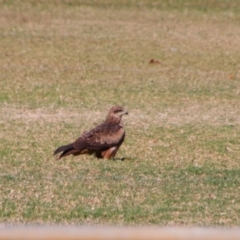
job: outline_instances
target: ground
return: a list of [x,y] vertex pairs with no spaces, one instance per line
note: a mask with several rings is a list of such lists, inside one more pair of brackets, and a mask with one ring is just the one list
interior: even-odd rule
[[[203,1],[184,0],[176,2],[167,0],[120,1],[102,0],[98,1],[70,0],[37,1],[25,0],[20,2],[0,0],[0,141],[0,223],[42,223],[139,225],[236,226],[240,224],[240,66],[240,46],[240,5],[238,1]],[[90,129],[103,121],[110,107],[116,104],[124,105],[130,115],[123,118],[127,137],[116,157],[126,160],[105,161],[88,156],[69,157],[58,162],[52,155],[56,147],[73,141],[84,131]]]

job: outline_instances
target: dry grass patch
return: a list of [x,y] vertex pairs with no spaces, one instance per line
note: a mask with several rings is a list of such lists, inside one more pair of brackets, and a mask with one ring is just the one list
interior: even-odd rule
[[[127,124],[131,127],[148,127],[152,125],[155,125],[160,127],[173,124],[179,126],[187,124],[203,124],[216,126],[227,125],[239,125],[240,121],[240,111],[238,108],[236,101],[219,102],[214,100],[208,103],[201,103],[197,101],[189,103],[190,99],[180,106],[179,105],[156,109],[150,106],[148,109],[144,110],[130,108],[130,118],[124,119]],[[46,108],[31,109],[23,107],[21,108],[17,108],[10,105],[9,106],[5,106],[0,109],[0,114],[2,115],[1,122],[18,120],[16,121],[29,122],[35,121],[38,122],[57,123],[62,122],[76,124],[80,124],[80,126],[84,127],[88,125],[89,128],[101,122],[105,119],[108,108],[106,106],[105,112],[101,112],[98,110],[93,111],[86,108],[81,108],[71,107],[71,109],[65,108],[60,108],[56,109]]]

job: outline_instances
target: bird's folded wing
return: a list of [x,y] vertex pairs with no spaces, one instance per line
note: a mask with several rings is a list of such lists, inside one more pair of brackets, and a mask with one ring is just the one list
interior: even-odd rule
[[120,125],[112,125],[102,124],[88,132],[84,132],[79,139],[75,140],[74,147],[78,149],[86,148],[91,149],[100,149],[107,148],[112,146],[117,145],[123,140],[125,133],[124,128]]

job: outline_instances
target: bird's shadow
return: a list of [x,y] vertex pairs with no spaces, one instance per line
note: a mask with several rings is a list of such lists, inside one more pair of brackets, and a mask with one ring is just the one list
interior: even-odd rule
[[123,157],[121,158],[114,158],[113,161],[121,161],[130,160],[132,159],[127,157]]

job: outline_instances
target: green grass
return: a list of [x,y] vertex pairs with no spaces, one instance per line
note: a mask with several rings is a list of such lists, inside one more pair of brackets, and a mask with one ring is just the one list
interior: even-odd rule
[[[104,1],[35,1],[27,0],[20,3],[13,1],[0,1],[0,69],[0,222],[7,223],[111,224],[124,225],[189,225],[212,226],[239,226],[240,194],[240,136],[239,58],[240,41],[239,18],[240,5],[238,1],[194,1],[188,0],[176,1]],[[99,161],[90,156],[69,157],[58,162],[52,155],[56,147],[74,140],[85,130],[90,129],[104,119],[109,108],[115,104],[124,105],[130,113],[124,120],[127,136],[117,156],[125,161]],[[149,64],[150,59],[157,59],[159,64]]]

